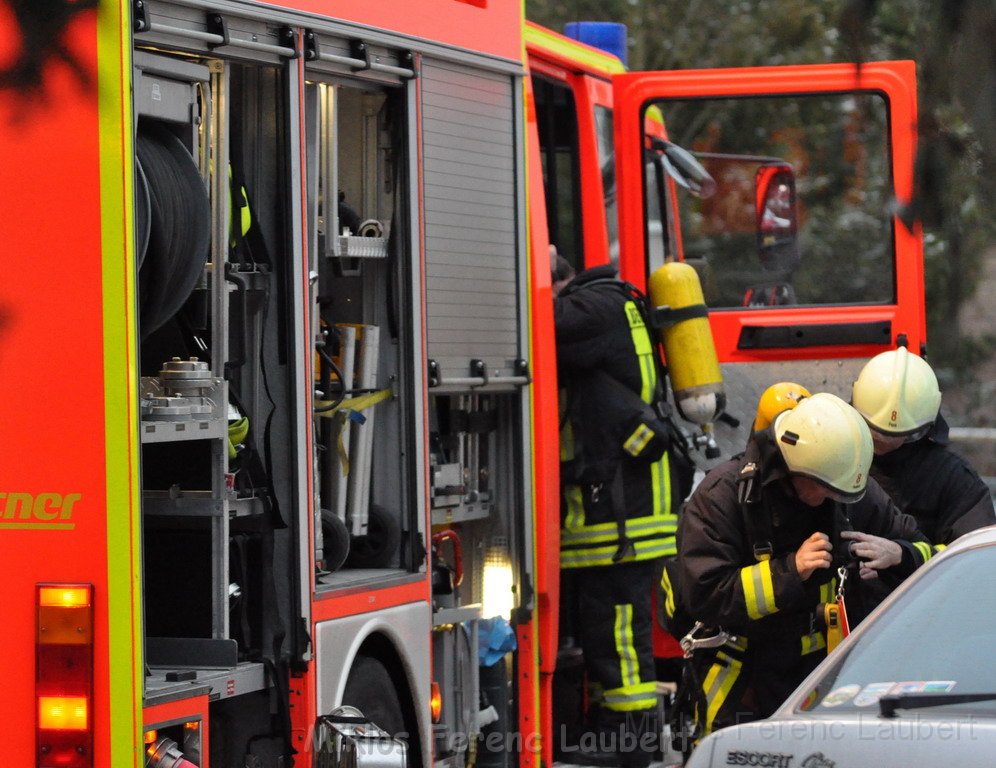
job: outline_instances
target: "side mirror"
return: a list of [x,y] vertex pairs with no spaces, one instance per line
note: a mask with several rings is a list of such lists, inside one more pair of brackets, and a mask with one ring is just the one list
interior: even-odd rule
[[765,271],[791,272],[798,266],[800,259],[797,234],[797,217],[795,177],[791,166],[785,163],[772,163],[761,166],[755,174],[757,239],[761,264]]
[[668,175],[680,186],[696,197],[703,198],[708,198],[715,194],[717,187],[716,181],[697,158],[689,151],[671,142],[655,137],[650,137],[651,148],[659,152],[661,162]]

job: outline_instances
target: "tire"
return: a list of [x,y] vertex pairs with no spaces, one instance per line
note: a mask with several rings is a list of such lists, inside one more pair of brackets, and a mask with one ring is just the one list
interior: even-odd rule
[[369,511],[367,535],[353,537],[346,565],[352,568],[380,568],[389,567],[395,559],[399,548],[401,536],[400,520],[398,515],[376,504],[371,504]]
[[358,655],[355,660],[345,687],[342,703],[358,708],[363,715],[392,736],[401,736],[406,743],[410,741],[405,730],[404,716],[399,696],[388,671],[384,664],[374,657]]

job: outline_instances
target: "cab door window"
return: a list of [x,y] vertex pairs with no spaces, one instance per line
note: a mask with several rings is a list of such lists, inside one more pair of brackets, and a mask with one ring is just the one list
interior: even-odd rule
[[[693,150],[717,184],[713,196],[683,200],[680,221],[686,259],[700,270],[707,303],[712,308],[891,303],[895,298],[887,108],[882,96],[874,92],[812,96],[668,101],[662,104],[673,140]],[[768,168],[781,167],[789,180],[773,193],[763,209],[758,182]],[[781,243],[771,233],[781,225]]]
[[613,114],[610,108],[600,105],[595,105],[594,112],[599,166],[602,183],[607,229],[607,244],[609,257],[612,262],[617,262],[619,255],[617,202],[616,194]]
[[534,77],[533,83],[548,216],[549,240],[577,271],[581,271],[584,267],[577,110],[574,95],[569,86],[543,77]]

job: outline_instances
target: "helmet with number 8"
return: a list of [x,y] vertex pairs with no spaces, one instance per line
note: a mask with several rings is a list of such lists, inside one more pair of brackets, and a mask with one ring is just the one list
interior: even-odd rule
[[941,395],[936,376],[928,363],[902,347],[875,356],[865,365],[853,386],[851,403],[875,431],[891,436],[909,436],[929,428],[937,418],[941,401]]
[[864,494],[873,455],[873,445],[869,427],[857,411],[837,396],[827,393],[818,393],[800,401],[793,409],[785,411],[776,417],[773,428],[777,446],[790,473],[807,477],[817,482],[830,492],[833,498],[843,502],[858,501]]

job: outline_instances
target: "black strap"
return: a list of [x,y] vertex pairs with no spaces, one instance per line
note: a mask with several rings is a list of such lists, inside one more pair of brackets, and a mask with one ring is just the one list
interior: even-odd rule
[[619,462],[610,487],[610,499],[613,509],[613,514],[616,522],[619,542],[617,550],[612,557],[612,563],[620,563],[628,556],[636,556],[635,546],[628,537],[626,529],[627,512],[626,507],[624,485],[622,473],[623,463]]
[[292,764],[292,755],[298,753],[292,742],[291,720],[289,709],[289,669],[287,661],[283,658],[282,647],[286,632],[279,610],[273,569],[274,557],[274,535],[272,527],[264,524],[261,537],[262,553],[262,562],[263,610],[267,626],[272,630],[272,655],[262,660],[272,680],[276,709],[273,721],[275,732],[283,737],[285,762]]
[[649,312],[649,323],[648,327],[657,330],[669,327],[686,320],[708,317],[708,308],[703,304],[696,304],[677,309],[666,306],[656,307]]
[[753,555],[758,562],[772,557],[773,552],[773,525],[771,517],[763,502],[763,496],[761,492],[761,468],[759,450],[752,440],[744,455],[736,481],[737,497],[748,542],[751,547]]
[[859,562],[851,553],[849,543],[844,541],[840,535],[842,530],[853,530],[847,512],[847,506],[839,502],[834,502],[833,517],[831,533],[831,540],[833,560],[832,567],[835,572],[837,568],[844,567],[850,570],[858,567]]
[[[669,721],[672,738],[672,748],[679,750],[687,761],[696,740],[700,736],[706,722],[708,707],[707,702],[693,658],[683,659],[681,680],[676,693]],[[690,726],[686,729],[686,723]]]

